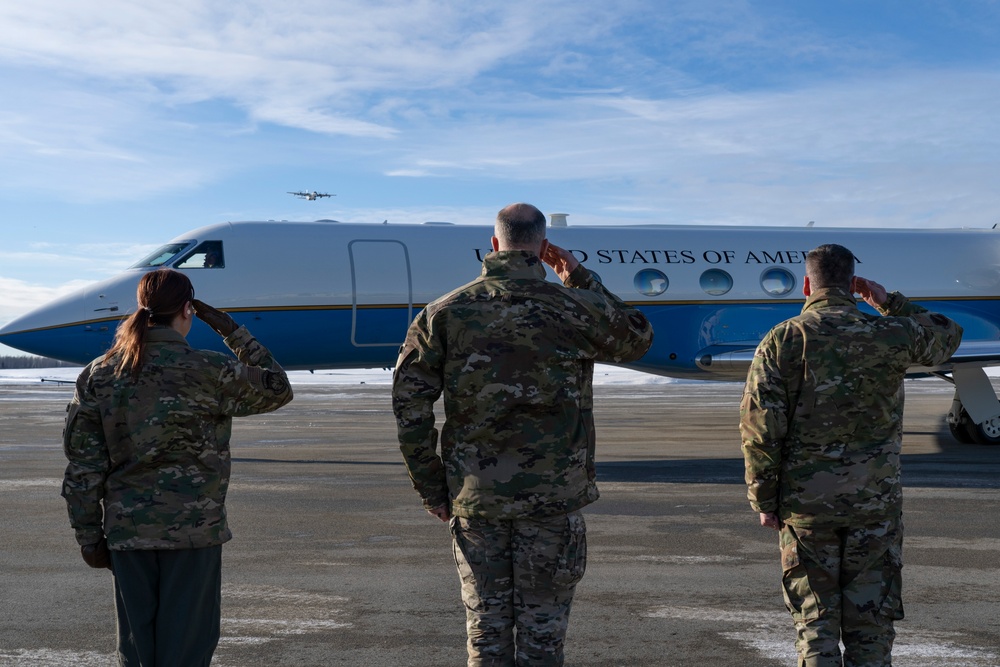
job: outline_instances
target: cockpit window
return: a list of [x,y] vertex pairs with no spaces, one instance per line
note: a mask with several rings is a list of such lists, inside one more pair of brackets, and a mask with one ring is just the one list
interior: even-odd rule
[[159,248],[151,254],[129,268],[154,267],[165,265],[188,246],[190,242],[182,242],[180,243],[173,243],[165,245]]
[[183,269],[200,268],[224,268],[225,264],[224,259],[222,241],[204,241],[196,247],[176,264],[175,268]]

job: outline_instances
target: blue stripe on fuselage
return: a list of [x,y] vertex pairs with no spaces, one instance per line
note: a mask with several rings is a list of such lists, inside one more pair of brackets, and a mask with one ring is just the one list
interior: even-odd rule
[[[395,364],[399,346],[404,338],[409,312],[405,306],[366,307],[353,332],[354,312],[351,308],[282,308],[232,311],[232,316],[262,341],[286,369],[357,368],[389,367]],[[653,347],[635,367],[657,374],[713,380],[713,375],[697,367],[695,356],[702,350],[715,346],[753,346],[775,324],[800,313],[802,301],[776,301],[766,303],[716,302],[644,305],[639,306],[653,324],[655,335]],[[103,353],[110,346],[117,321],[106,320],[3,334],[0,342],[29,353],[84,364]],[[1000,340],[1000,301],[991,299],[974,300],[929,300],[920,304],[954,319],[964,326],[966,340]],[[218,336],[198,320],[187,338],[193,347],[226,351]]]

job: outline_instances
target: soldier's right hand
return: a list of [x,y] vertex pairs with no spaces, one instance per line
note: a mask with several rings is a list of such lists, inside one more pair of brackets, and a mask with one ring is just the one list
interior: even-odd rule
[[543,251],[541,258],[556,274],[561,280],[565,281],[566,279],[579,264],[579,262],[572,253],[549,242]]
[[81,546],[81,554],[84,560],[90,568],[101,569],[112,569],[110,554],[106,539],[101,539],[98,543]]
[[855,276],[853,281],[852,288],[853,292],[857,294],[872,307],[877,307],[885,303],[887,296],[887,292],[885,288],[877,282],[863,278],[859,276]]
[[237,330],[239,325],[226,313],[210,306],[196,299],[192,301],[197,316],[219,334],[223,337],[227,337]]

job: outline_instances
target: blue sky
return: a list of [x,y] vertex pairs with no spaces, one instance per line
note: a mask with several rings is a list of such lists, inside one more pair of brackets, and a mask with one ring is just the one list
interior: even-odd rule
[[[315,0],[144,3],[119,1],[36,0],[0,4],[0,324],[68,290],[118,272],[164,241],[191,229],[226,220],[270,219],[416,223],[429,220],[490,224],[497,209],[515,200],[570,214],[569,224],[690,223],[919,227],[990,227],[1000,219],[1000,1],[906,0],[653,0],[357,1]],[[303,189],[337,194],[311,203],[285,193]]]

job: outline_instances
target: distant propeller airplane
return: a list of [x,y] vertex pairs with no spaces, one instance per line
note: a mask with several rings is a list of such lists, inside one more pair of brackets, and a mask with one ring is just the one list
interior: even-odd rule
[[323,193],[319,193],[315,191],[309,192],[300,191],[296,192],[291,192],[291,191],[287,194],[291,194],[297,197],[312,201],[320,198],[336,196],[329,194]]

